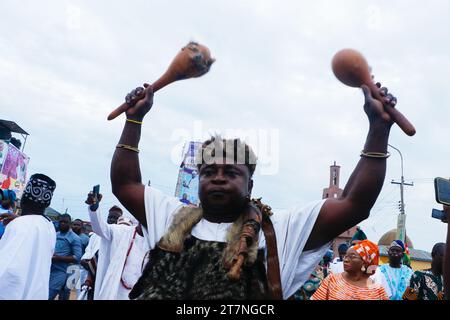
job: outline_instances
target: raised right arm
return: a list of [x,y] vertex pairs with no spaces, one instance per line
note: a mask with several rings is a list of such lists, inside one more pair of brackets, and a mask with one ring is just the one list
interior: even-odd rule
[[139,160],[137,149],[139,144],[141,133],[141,123],[147,112],[151,109],[153,102],[153,92],[149,84],[144,84],[145,91],[143,87],[137,88],[127,95],[126,100],[128,104],[133,106],[126,111],[127,119],[118,146],[115,151],[111,165],[111,174],[112,192],[126,209],[145,227],[147,227],[144,199],[145,187],[142,182]]
[[92,227],[92,231],[99,236],[109,241],[110,241],[112,237],[111,226],[107,224],[104,220],[99,217],[99,215],[98,211],[93,212],[95,211],[88,210]]

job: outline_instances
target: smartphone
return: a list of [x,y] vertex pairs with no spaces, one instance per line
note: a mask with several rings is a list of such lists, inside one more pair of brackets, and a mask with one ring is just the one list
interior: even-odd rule
[[435,189],[435,193],[436,201],[441,204],[448,205],[450,205],[450,182],[448,179],[437,177],[434,181]]
[[[93,195],[97,200],[100,191],[100,185],[95,185],[93,188]],[[92,211],[96,211],[97,210],[99,206],[99,202],[97,201],[97,203],[93,205],[90,206],[90,210]]]
[[93,187],[93,192],[94,196],[98,196],[98,195],[100,191],[100,185],[97,185]]
[[438,219],[442,221],[446,218],[446,213],[444,211],[435,209],[432,209],[432,218]]

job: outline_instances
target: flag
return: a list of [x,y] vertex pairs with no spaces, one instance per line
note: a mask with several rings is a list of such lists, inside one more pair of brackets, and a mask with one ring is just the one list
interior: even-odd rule
[[[408,247],[407,242],[406,240],[404,244],[405,246],[405,251],[403,259],[403,264],[409,266],[411,265],[411,261],[409,248]],[[406,234],[405,237],[406,239]]]

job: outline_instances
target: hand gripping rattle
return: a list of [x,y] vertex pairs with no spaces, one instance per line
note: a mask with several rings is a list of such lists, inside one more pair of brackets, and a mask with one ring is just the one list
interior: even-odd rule
[[343,83],[352,87],[361,87],[363,84],[368,86],[371,91],[372,96],[384,104],[385,110],[391,117],[407,135],[412,136],[417,132],[413,126],[406,117],[395,108],[389,105],[385,105],[383,102],[383,97],[379,94],[379,89],[373,82],[370,73],[368,63],[361,53],[352,49],[343,49],[335,54],[332,60],[332,70],[336,77]]

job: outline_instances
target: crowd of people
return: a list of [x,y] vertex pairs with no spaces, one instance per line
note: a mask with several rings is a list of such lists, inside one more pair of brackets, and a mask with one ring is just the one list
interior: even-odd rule
[[[76,292],[77,299],[90,300],[126,300],[130,291],[140,276],[148,249],[144,240],[141,226],[130,218],[124,217],[122,209],[116,205],[110,208],[107,220],[102,220],[97,209],[92,211],[93,205],[88,207],[93,232],[89,236],[82,220],[74,219],[68,214],[59,215],[57,223],[52,223],[50,219],[44,215],[45,210],[50,204],[53,192],[56,187],[55,182],[47,176],[40,174],[31,176],[20,203],[21,215],[14,215],[14,205],[10,206],[10,211],[2,214],[2,225],[6,231],[0,239],[0,290],[0,299],[50,299],[69,300],[72,292]],[[91,192],[86,201],[88,203],[94,200]],[[1,205],[6,208],[7,200]]]
[[142,183],[138,147],[144,118],[154,104],[152,86],[144,85],[127,94],[127,118],[111,164],[111,182],[113,194],[132,217],[126,217],[117,205],[110,208],[106,222],[100,216],[102,195],[90,192],[85,201],[93,232],[89,237],[83,230],[83,222],[66,214],[60,215],[57,228],[44,214],[51,201],[57,183],[44,174],[31,175],[20,200],[20,216],[10,212],[16,200],[10,191],[2,191],[2,210],[7,210],[0,217],[4,229],[0,244],[0,299],[69,299],[71,289],[78,289],[77,299],[112,300],[145,299],[234,299],[371,300],[429,300],[444,299],[450,266],[448,248],[444,243],[437,243],[432,250],[432,269],[415,272],[403,262],[406,247],[401,240],[392,241],[388,251],[389,263],[380,265],[379,247],[358,230],[351,243],[340,245],[338,258],[330,252],[330,244],[340,234],[368,218],[383,185],[386,171],[388,137],[393,121],[384,108],[395,106],[397,99],[379,84],[383,102],[374,99],[366,86],[362,87],[365,99],[364,108],[369,120],[369,131],[360,159],[340,197],[320,200],[275,213],[270,206],[251,196],[254,184],[253,175],[256,169],[256,156],[251,147],[239,139],[224,139],[216,135],[203,143],[197,155],[200,206],[193,206]]
[[444,266],[445,243],[436,243],[431,252],[432,260],[430,269],[414,271],[405,259],[405,244],[400,240],[393,241],[388,249],[388,264],[380,264],[380,253],[377,245],[364,237],[361,241],[358,234],[362,232],[359,229],[352,239],[350,246],[343,242],[338,248],[339,256],[334,259],[332,263],[328,263],[329,259],[327,254],[308,280],[294,297],[303,300],[309,299],[314,300],[444,300],[444,284],[443,280]]

